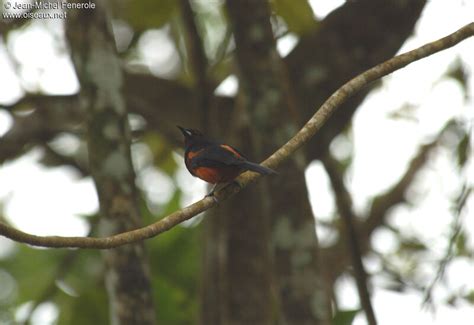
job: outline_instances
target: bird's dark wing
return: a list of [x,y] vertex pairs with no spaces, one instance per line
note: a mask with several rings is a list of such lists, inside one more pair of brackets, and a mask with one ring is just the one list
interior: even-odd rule
[[193,158],[191,164],[192,168],[201,167],[215,167],[234,166],[238,166],[247,160],[238,151],[231,147],[226,145],[215,145],[207,148],[195,156]]
[[233,168],[237,167],[239,171],[250,170],[264,175],[277,174],[277,172],[267,167],[262,166],[259,164],[251,162],[242,157],[240,153],[230,146],[224,145],[219,145],[215,146],[209,147],[195,155],[190,163],[192,170],[201,167],[218,168],[233,167]]

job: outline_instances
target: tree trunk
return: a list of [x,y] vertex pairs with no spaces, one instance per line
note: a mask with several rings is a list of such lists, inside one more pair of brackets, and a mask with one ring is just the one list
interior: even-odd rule
[[[129,230],[141,226],[137,197],[137,190],[134,185],[135,177],[131,159],[130,146],[130,134],[125,103],[122,93],[123,79],[121,66],[116,53],[114,40],[103,3],[97,1],[95,10],[71,10],[68,15],[67,24],[67,34],[76,71],[81,84],[80,102],[82,107],[87,113],[88,142],[90,170],[98,192],[101,217],[101,235],[105,236]],[[111,323],[128,325],[135,324],[155,324],[155,317],[150,282],[149,267],[143,243],[104,251],[106,266],[106,284],[109,297]]]
[[[214,283],[204,295],[204,324],[270,324],[276,321],[291,324],[327,324],[330,315],[317,254],[318,250],[314,219],[309,204],[304,175],[305,160],[301,153],[279,169],[279,175],[268,179],[264,185],[247,189],[222,207],[207,220],[205,274],[205,285],[217,280],[222,280],[224,284]],[[266,2],[243,1],[228,1],[228,11],[235,37],[237,61],[239,72],[240,90],[237,112],[245,120],[252,121],[254,125],[235,125],[239,132],[239,147],[247,153],[252,152],[254,157],[264,157],[279,147],[295,129],[296,118],[284,65],[276,50],[270,23],[270,10]],[[212,307],[219,303],[224,305],[221,316],[214,315]],[[242,318],[242,310],[246,311],[247,318]]]

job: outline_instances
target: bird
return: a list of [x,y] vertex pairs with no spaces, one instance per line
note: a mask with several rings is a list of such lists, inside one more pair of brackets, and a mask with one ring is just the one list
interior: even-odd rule
[[184,136],[184,144],[185,148],[184,159],[186,167],[192,175],[214,185],[211,192],[205,196],[213,196],[219,184],[226,184],[234,181],[237,176],[244,172],[249,170],[264,175],[278,174],[274,170],[250,161],[239,151],[230,145],[219,141],[210,139],[205,136],[198,130],[177,126],[181,131]]

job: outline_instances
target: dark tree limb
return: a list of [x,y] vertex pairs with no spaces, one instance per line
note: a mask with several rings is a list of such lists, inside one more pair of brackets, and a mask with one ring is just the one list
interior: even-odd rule
[[[371,208],[366,217],[363,221],[357,221],[356,227],[358,236],[358,242],[361,249],[361,254],[364,255],[370,250],[370,239],[374,231],[379,227],[385,223],[387,212],[393,207],[406,201],[405,193],[412,184],[416,175],[427,163],[429,155],[438,144],[440,135],[434,141],[420,147],[417,154],[413,158],[404,174],[396,184],[389,190],[385,193],[379,195],[372,200]],[[345,271],[350,259],[347,253],[347,249],[343,242],[338,242],[333,246],[323,249],[323,256],[328,265],[327,278],[330,283],[334,283],[339,276]],[[338,229],[339,233],[344,230]]]
[[77,172],[78,172],[81,177],[85,177],[91,174],[87,167],[75,159],[75,157],[62,154],[55,150],[48,144],[45,143],[41,146],[44,150],[44,155],[41,160],[42,163],[47,166],[68,166],[72,168]]
[[372,305],[367,280],[367,273],[363,264],[361,249],[358,240],[359,236],[354,224],[358,218],[353,211],[353,207],[352,198],[344,183],[343,174],[339,168],[339,163],[328,154],[323,160],[323,163],[328,175],[333,188],[336,203],[343,225],[342,227],[353,268],[360,301],[366,316],[369,325],[377,325],[375,314]]
[[185,36],[189,63],[189,67],[195,80],[195,90],[200,119],[200,129],[207,129],[209,125],[209,106],[211,105],[212,91],[208,76],[208,60],[205,52],[204,45],[198,30],[197,22],[197,18],[193,11],[190,0],[180,0],[180,5],[186,34]]
[[[0,139],[0,163],[17,158],[28,150],[51,140],[61,132],[79,132],[84,133],[82,129],[86,114],[79,104],[78,95],[55,96],[32,94],[28,94],[18,102],[12,105],[3,105],[3,107],[11,113],[14,119],[12,127]],[[170,142],[177,146],[181,146],[181,138],[177,136],[175,124],[191,126],[196,125],[194,116],[198,114],[197,102],[192,90],[176,82],[159,78],[149,75],[129,72],[125,72],[124,88],[127,107],[131,113],[139,114],[145,118],[148,130],[159,130]],[[233,99],[228,97],[214,96],[209,111],[214,123],[222,126],[226,125],[231,116]],[[34,111],[25,116],[19,115],[14,112],[24,109],[30,109]],[[156,114],[158,109],[161,114]]]
[[[358,0],[356,1],[346,1],[344,5],[331,12],[324,20],[319,23],[317,29],[301,38],[299,43],[286,59],[289,68],[290,80],[296,92],[296,97],[299,101],[298,106],[301,117],[305,120],[313,115],[314,105],[319,106],[337,89],[348,80],[373,66],[394,56],[412,32],[426,3],[426,0],[414,0],[410,1],[388,0],[384,1],[372,0]],[[347,127],[359,105],[373,86],[360,92],[342,105],[341,109],[337,111],[335,117],[324,126],[316,142],[312,142],[305,148],[310,160],[323,158],[331,141]]]
[[[0,163],[16,158],[37,144],[43,144],[51,140],[58,134],[64,131],[73,129],[81,120],[82,114],[78,108],[78,96],[53,96],[29,95],[17,103],[11,106],[6,107],[10,112],[13,118],[13,122],[12,126],[0,139]],[[15,109],[21,110],[25,108],[35,111],[25,116],[16,114]]]
[[412,183],[415,176],[428,159],[428,157],[434,148],[438,146],[438,138],[437,140],[421,146],[418,155],[416,155],[410,163],[407,170],[403,176],[392,189],[388,192],[375,197],[372,201],[371,207],[366,221],[364,227],[366,233],[370,235],[378,226],[384,222],[385,216],[389,208],[405,201],[405,193],[407,189]]

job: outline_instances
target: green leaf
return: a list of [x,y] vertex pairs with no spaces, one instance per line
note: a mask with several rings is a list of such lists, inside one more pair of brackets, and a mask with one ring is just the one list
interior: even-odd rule
[[158,323],[163,324],[193,324],[197,318],[198,308],[199,258],[200,254],[199,239],[199,227],[184,227],[178,226],[154,239],[146,242],[148,254],[150,258],[151,270],[153,275],[152,280],[152,285],[157,311]]
[[468,75],[469,75],[464,66],[462,62],[458,57],[454,62],[450,65],[446,74],[446,77],[456,80],[460,84],[463,89],[466,98],[467,100],[468,88]]
[[58,324],[80,325],[83,324],[110,324],[108,310],[108,301],[104,283],[96,284],[98,283],[89,283],[89,287],[84,287],[85,290],[81,293],[79,297],[72,297],[68,296],[63,293],[59,294],[55,301],[58,305],[60,312],[58,322]]
[[466,133],[463,137],[459,143],[457,147],[457,159],[458,164],[460,167],[464,166],[469,156],[469,151],[471,147],[470,141],[470,137],[468,133]]
[[332,320],[332,325],[351,325],[355,317],[360,310],[361,309],[355,309],[353,310],[338,310],[334,316]]
[[468,241],[468,236],[462,229],[456,237],[455,242],[455,249],[456,247],[455,254],[457,256],[461,256],[470,257],[472,256],[472,252],[470,250],[469,246],[467,245]]
[[472,290],[462,297],[471,304],[473,304],[474,306],[474,290]]
[[161,27],[171,19],[178,8],[178,1],[172,0],[145,0],[137,1],[130,0],[126,1],[122,1],[115,4],[114,9],[117,16],[125,20],[136,31],[142,31],[148,29]]
[[37,249],[24,245],[18,245],[15,253],[3,260],[0,260],[0,268],[4,269],[15,278],[18,286],[18,295],[15,303],[20,304],[30,300],[34,300],[41,296],[49,283],[54,280],[51,275],[54,274],[56,266],[62,258],[66,252],[65,251],[50,249]]
[[416,238],[412,238],[408,239],[403,239],[400,245],[400,249],[404,251],[415,252],[419,252],[424,251],[427,249],[426,245],[417,239]]
[[282,18],[288,26],[289,30],[299,35],[305,34],[316,27],[317,23],[314,16],[313,17],[313,12],[307,0],[273,0],[272,2],[273,8],[278,16]]

